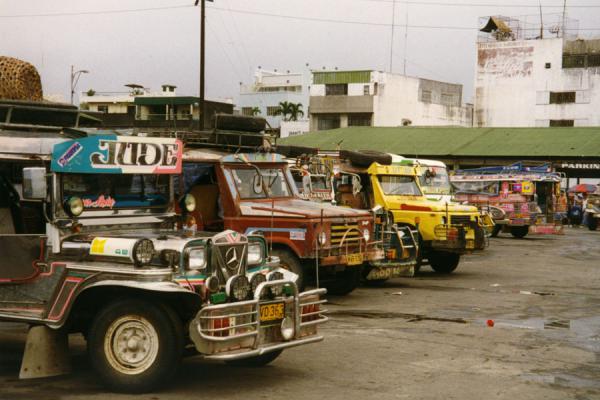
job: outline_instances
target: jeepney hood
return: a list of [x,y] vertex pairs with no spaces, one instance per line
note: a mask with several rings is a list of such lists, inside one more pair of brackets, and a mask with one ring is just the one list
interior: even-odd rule
[[198,232],[192,235],[181,232],[175,231],[143,229],[144,230],[109,230],[90,233],[74,234],[63,239],[63,243],[67,242],[72,243],[90,244],[97,238],[132,239],[148,239],[152,241],[156,251],[167,250],[165,249],[182,251],[189,242],[202,239],[206,240],[214,236],[216,233],[206,232]]
[[392,210],[437,212],[462,213],[462,214],[469,213],[478,214],[478,211],[476,207],[467,205],[462,205],[452,202],[448,202],[441,200],[428,199],[428,198],[420,196],[388,196],[385,197],[386,207]]
[[298,218],[321,218],[322,215],[325,218],[360,218],[371,217],[368,211],[336,206],[330,204],[313,202],[300,199],[291,198],[293,199],[279,199],[264,201],[244,201],[240,202],[240,207],[242,215],[247,216],[268,216]]

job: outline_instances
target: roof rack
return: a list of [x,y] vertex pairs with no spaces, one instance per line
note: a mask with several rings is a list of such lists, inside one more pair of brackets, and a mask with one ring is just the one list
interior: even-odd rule
[[460,169],[455,171],[455,174],[471,174],[475,175],[496,174],[500,174],[504,173],[509,174],[524,174],[537,173],[541,174],[546,173],[553,173],[551,165],[547,163],[535,166],[527,166],[522,163],[524,162],[519,162],[506,166],[501,166],[485,167],[469,169]]

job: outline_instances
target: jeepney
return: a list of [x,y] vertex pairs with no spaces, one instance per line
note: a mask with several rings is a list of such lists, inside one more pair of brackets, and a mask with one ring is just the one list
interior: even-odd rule
[[566,205],[559,201],[560,195],[561,174],[552,171],[550,165],[534,166],[525,166],[522,162],[507,166],[487,167],[454,171],[450,178],[456,192],[455,197],[458,201],[462,201],[481,207],[492,207],[491,214],[496,225],[491,236],[496,236],[501,232],[506,232],[517,238],[524,238],[528,233],[537,234],[563,234],[563,221],[566,216]]
[[405,226],[400,226],[393,224],[384,209],[368,200],[372,199],[365,190],[369,187],[361,184],[362,180],[369,178],[353,171],[348,170],[347,166],[340,165],[340,156],[338,152],[319,152],[314,155],[304,155],[289,161],[293,178],[300,193],[305,198],[318,203],[327,202],[350,208],[375,210],[375,237],[383,243],[385,258],[365,263],[362,274],[366,284],[371,285],[380,284],[391,278],[398,277],[410,277],[414,276],[417,260],[418,248],[417,231]]
[[284,157],[276,153],[231,153],[213,148],[188,146],[184,153],[184,182],[180,192],[192,194],[197,200],[204,199],[203,203],[192,215],[193,219],[191,223],[208,230],[231,229],[249,234],[258,233],[263,234],[274,256],[278,256],[282,266],[298,275],[298,286],[303,287],[308,280],[324,286],[333,294],[348,294],[359,284],[362,263],[383,260],[384,252],[382,243],[374,234],[374,215],[369,211],[355,210],[307,201],[300,196],[292,178],[288,163]]
[[[0,233],[0,320],[22,322],[30,325],[20,376],[26,378],[57,375],[68,372],[67,334],[82,332],[86,339],[90,361],[99,378],[113,390],[128,392],[145,392],[170,381],[185,350],[194,350],[200,357],[250,365],[263,365],[273,361],[284,349],[323,340],[316,327],[327,320],[322,309],[325,288],[300,293],[294,274],[279,267],[278,258],[269,256],[265,238],[250,231],[244,234],[229,230],[215,233],[176,229],[181,217],[175,212],[174,177],[181,173],[183,145],[178,139],[122,136],[104,131],[92,135],[78,129],[58,130],[31,129],[27,131],[7,130],[6,125],[0,132],[0,215],[4,221]],[[180,202],[183,213],[189,213],[206,202],[206,198],[186,196]]]
[[[447,168],[443,162],[436,160],[407,158],[394,155],[392,160],[400,165],[411,165],[415,167],[421,189],[426,197],[433,201],[451,202],[455,201],[454,195]],[[486,236],[490,236],[493,232],[495,224],[491,214],[494,210],[491,206],[483,205],[477,205],[480,215],[480,222],[485,231]]]
[[585,215],[584,220],[586,220],[589,230],[594,231],[597,229],[600,219],[600,191],[597,189],[595,193],[589,193],[587,196],[587,201],[586,208],[584,211]]
[[[480,222],[479,214],[475,207],[459,205],[448,201],[431,199],[425,197],[419,184],[416,170],[413,164],[403,166],[402,159],[397,157],[394,163],[394,156],[382,153],[343,151],[336,152],[323,152],[323,158],[333,158],[337,160],[333,168],[334,172],[338,177],[334,183],[337,204],[359,209],[378,207],[384,212],[387,226],[394,226],[418,233],[416,246],[418,247],[417,260],[414,270],[418,270],[425,259],[436,273],[451,273],[457,268],[461,255],[483,249],[485,245],[485,234]],[[378,162],[370,162],[370,155],[382,162],[385,157],[388,165],[384,165]]]

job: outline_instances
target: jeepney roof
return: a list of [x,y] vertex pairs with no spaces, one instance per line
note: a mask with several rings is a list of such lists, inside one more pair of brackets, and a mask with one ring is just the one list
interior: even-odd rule
[[372,175],[398,175],[415,176],[415,171],[412,166],[390,165],[382,165],[375,162],[368,168],[367,172]]
[[490,181],[514,181],[557,182],[561,182],[561,176],[556,173],[549,173],[545,174],[537,173],[521,174],[500,174],[462,175],[458,174],[449,176],[452,182],[467,182]]
[[279,163],[286,162],[285,156],[275,153],[266,153],[262,152],[252,153],[237,153],[233,154],[229,152],[225,152],[217,150],[209,149],[188,148],[184,150],[183,158],[184,162],[209,162],[232,163],[239,163],[243,164],[252,163]]

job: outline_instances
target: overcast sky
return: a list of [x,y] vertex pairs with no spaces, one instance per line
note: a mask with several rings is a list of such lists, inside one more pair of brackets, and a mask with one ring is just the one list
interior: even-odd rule
[[[0,54],[23,59],[35,65],[41,74],[44,94],[58,94],[68,101],[70,65],[91,71],[81,77],[77,90],[121,91],[126,83],[138,83],[157,91],[163,83],[175,84],[179,94],[197,95],[199,78],[199,9],[193,6],[194,0],[20,0],[0,0]],[[207,98],[237,98],[240,82],[251,83],[255,68],[297,71],[322,68],[390,70],[390,45],[393,1],[387,0],[217,0],[207,4]],[[530,22],[539,22],[538,0],[411,0],[407,2],[396,0],[395,14],[393,71],[402,73],[406,57],[408,75],[464,84],[463,94],[466,101],[472,100],[478,17],[489,15],[527,16]],[[592,28],[596,31],[580,31],[587,37],[600,34],[600,0],[567,0],[568,17],[579,20],[579,28]],[[544,15],[561,12],[562,0],[541,0]],[[407,17],[409,26],[405,42],[405,25]]]

